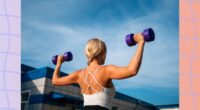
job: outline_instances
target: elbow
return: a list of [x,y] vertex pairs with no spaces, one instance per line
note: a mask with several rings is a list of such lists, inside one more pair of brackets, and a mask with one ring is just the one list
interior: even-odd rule
[[139,69],[140,68],[136,66],[132,66],[128,65],[127,67],[128,73],[131,75],[129,76],[134,76],[138,74]]
[[131,77],[137,75],[138,74],[138,70],[134,69],[129,69],[129,72],[127,73],[129,73]]
[[138,71],[133,71],[129,74],[131,74],[131,76],[136,76],[138,73]]
[[52,85],[55,86],[57,85],[57,82],[54,80],[52,80]]

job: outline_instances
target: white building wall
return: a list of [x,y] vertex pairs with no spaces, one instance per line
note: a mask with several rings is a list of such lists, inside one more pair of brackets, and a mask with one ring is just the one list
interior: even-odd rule
[[21,85],[22,91],[29,89],[38,87],[46,85],[45,84],[45,79],[47,78],[39,78],[41,79],[36,79],[31,81],[23,82]]

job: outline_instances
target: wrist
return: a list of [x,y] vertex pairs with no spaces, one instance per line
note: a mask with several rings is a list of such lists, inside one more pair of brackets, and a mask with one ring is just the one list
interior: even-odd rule
[[63,63],[57,62],[56,67],[61,67],[61,64]]
[[139,41],[138,44],[140,45],[144,45],[145,43],[145,41]]

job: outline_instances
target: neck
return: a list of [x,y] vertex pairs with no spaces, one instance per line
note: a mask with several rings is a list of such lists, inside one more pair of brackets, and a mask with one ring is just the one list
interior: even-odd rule
[[87,66],[98,66],[99,64],[97,60],[95,59]]

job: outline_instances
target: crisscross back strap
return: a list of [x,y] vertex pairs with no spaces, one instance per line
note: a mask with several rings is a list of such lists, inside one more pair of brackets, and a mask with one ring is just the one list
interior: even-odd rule
[[[85,90],[86,92],[89,88],[95,91],[96,92],[101,92],[97,90],[91,86],[93,79],[103,90],[103,86],[97,81],[95,75],[96,77],[96,74],[100,67],[97,67],[94,72],[95,73],[90,72],[92,71],[88,69],[90,68],[87,68],[88,72],[88,74],[84,77],[83,73],[84,75],[84,68],[82,71],[82,75],[84,83],[88,86],[87,87]],[[87,80],[90,75],[92,78],[90,81]]]

